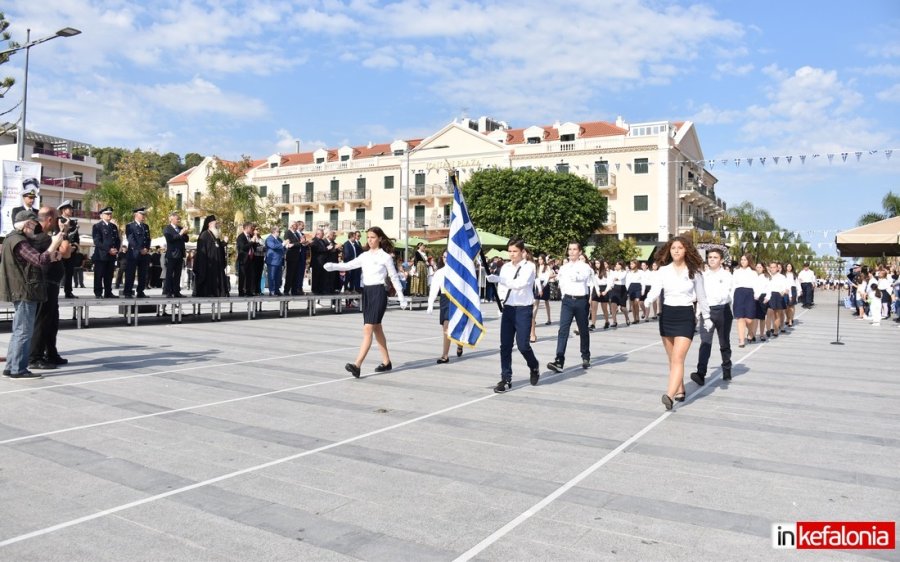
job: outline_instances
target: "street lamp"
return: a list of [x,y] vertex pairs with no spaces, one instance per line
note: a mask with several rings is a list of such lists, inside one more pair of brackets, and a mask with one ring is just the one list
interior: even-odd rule
[[30,48],[41,43],[51,40],[57,37],[69,37],[80,34],[80,30],[70,27],[66,27],[59,30],[53,35],[42,38],[32,41],[30,39],[30,29],[27,29],[26,36],[26,43],[16,48],[0,52],[0,56],[14,53],[24,49],[26,53],[24,75],[22,108],[20,122],[17,137],[17,157],[19,161],[23,161],[24,157],[25,147],[24,142],[26,125],[27,105],[27,91]]
[[[410,200],[410,158],[413,153],[422,151],[444,149],[449,148],[449,145],[437,145],[439,146],[421,147],[417,147],[406,152],[406,169],[405,194],[406,198],[405,213],[405,239],[404,262],[408,262],[409,246],[409,222]],[[401,209],[403,206],[402,198],[405,190],[401,189]]]

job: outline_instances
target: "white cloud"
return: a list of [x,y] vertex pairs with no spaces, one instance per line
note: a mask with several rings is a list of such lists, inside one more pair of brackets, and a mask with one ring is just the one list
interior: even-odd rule
[[751,63],[740,65],[729,61],[729,62],[717,64],[716,69],[717,78],[724,76],[743,76],[748,74],[754,70],[755,66]]
[[298,149],[298,142],[300,152],[313,151],[319,148],[326,147],[326,144],[322,140],[312,141],[304,141],[296,136],[286,129],[281,128],[275,132],[277,140],[275,144],[276,151],[283,154],[296,153]]
[[362,65],[368,68],[392,68],[398,66],[398,60],[386,52],[382,51],[382,52],[375,53],[367,57],[362,61]]
[[296,25],[302,29],[315,32],[330,34],[342,34],[356,31],[361,25],[346,14],[334,13],[330,14],[311,8],[304,12],[296,15],[293,20]]
[[890,78],[895,78],[900,77],[900,65],[892,64],[879,64],[866,67],[856,67],[849,69],[852,72],[866,76],[882,76]]
[[191,82],[183,83],[163,84],[155,85],[145,92],[144,97],[149,101],[171,111],[182,113],[214,113],[236,118],[250,119],[266,115],[266,106],[261,100],[238,94],[224,92],[217,85],[196,76]]
[[884,90],[877,93],[876,96],[879,100],[897,103],[900,103],[900,84],[896,84]]

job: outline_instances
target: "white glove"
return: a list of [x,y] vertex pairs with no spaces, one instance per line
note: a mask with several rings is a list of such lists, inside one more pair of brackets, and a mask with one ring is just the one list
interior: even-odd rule
[[500,280],[500,276],[495,274],[491,274],[486,277],[486,281],[493,283],[498,283]]
[[334,270],[334,263],[332,262],[328,262],[323,265],[324,269],[329,272],[333,272]]
[[400,299],[400,309],[403,310],[410,308],[410,304],[408,300],[404,299]]
[[430,315],[433,314],[433,305],[429,305],[426,313]]
[[714,325],[713,322],[710,318],[706,318],[703,323],[704,329],[708,332],[712,330]]

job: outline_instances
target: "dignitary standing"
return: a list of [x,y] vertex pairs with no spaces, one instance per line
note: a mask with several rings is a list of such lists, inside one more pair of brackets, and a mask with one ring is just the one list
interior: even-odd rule
[[227,296],[225,273],[224,255],[219,237],[216,216],[210,215],[204,219],[203,226],[198,241],[194,264],[195,283],[194,288],[194,295],[198,297],[222,297]]
[[291,295],[303,295],[302,285],[303,273],[306,263],[306,254],[308,243],[302,231],[302,221],[293,221],[285,235],[284,241],[287,249],[285,257],[285,293]]
[[255,246],[250,242],[253,235],[253,224],[250,222],[244,222],[242,226],[242,231],[238,235],[236,239],[236,267],[238,286],[238,296],[253,296],[259,293],[259,285],[257,284],[254,290],[253,283],[254,277],[252,273],[253,265],[253,258],[255,254]]
[[697,369],[690,375],[692,380],[700,386],[704,385],[709,361],[711,354],[713,335],[717,332],[722,361],[723,380],[732,380],[731,370],[732,366],[730,340],[730,332],[733,320],[731,305],[734,290],[732,274],[722,266],[723,252],[717,248],[709,248],[707,252],[707,268],[703,273],[703,283],[713,328],[707,329],[705,322],[699,330],[701,341]]
[[150,235],[149,226],[145,223],[146,217],[146,211],[144,207],[134,209],[134,221],[128,224],[125,229],[128,246],[126,257],[125,285],[123,295],[127,298],[134,297],[134,288],[135,272],[137,271],[138,280],[137,293],[137,298],[146,298],[144,290],[147,286],[150,261]]
[[[60,218],[60,224],[65,226],[67,240],[76,250],[80,240],[77,225],[77,219],[73,218],[74,212],[71,200],[64,200],[57,208]],[[76,258],[73,250],[73,254],[63,259],[64,274],[63,285],[65,298],[77,298],[73,293],[73,282]]]
[[383,361],[374,370],[378,372],[390,371],[392,367],[382,322],[386,309],[388,297],[384,278],[389,277],[399,297],[401,309],[406,308],[407,302],[403,294],[397,271],[394,265],[392,244],[380,227],[373,227],[367,230],[367,242],[368,250],[352,261],[346,262],[329,262],[322,265],[325,272],[351,271],[358,268],[362,268],[362,282],[363,286],[361,300],[364,321],[362,342],[355,362],[346,364],[345,369],[358,379],[361,374],[361,367],[372,344],[373,335],[378,345]]
[[694,304],[696,302],[706,330],[710,330],[712,326],[709,307],[706,299],[702,271],[703,263],[702,259],[690,240],[683,236],[676,236],[668,241],[661,251],[657,261],[660,265],[658,282],[654,282],[645,302],[648,307],[664,293],[659,330],[668,357],[669,369],[667,392],[661,398],[666,410],[672,410],[675,401],[683,401],[685,397],[684,382],[684,361],[694,336],[696,323]]
[[330,278],[330,274],[326,273],[324,266],[328,259],[328,242],[324,237],[324,233],[323,229],[317,229],[310,245],[311,259],[311,288],[313,293],[319,295],[324,294],[331,291],[326,291],[327,283],[326,279]]
[[582,361],[582,368],[587,369],[590,365],[590,338],[588,322],[589,310],[589,297],[595,285],[593,271],[589,265],[581,259],[582,253],[582,246],[580,242],[570,242],[567,249],[568,261],[562,265],[557,275],[561,297],[561,308],[555,360],[547,365],[548,369],[557,373],[563,372],[565,360],[565,353],[571,325],[574,316],[580,340],[580,350]]
[[[358,233],[351,230],[348,234],[348,239],[343,245],[342,254],[343,252],[343,261],[347,262],[355,259],[361,254],[361,249],[357,240]],[[356,270],[345,273],[345,292],[358,292],[360,289],[361,271]]]
[[189,225],[182,227],[180,223],[180,216],[176,211],[169,214],[169,223],[163,230],[163,234],[166,240],[166,250],[165,254],[166,272],[163,288],[163,296],[182,298],[180,281],[186,253],[186,243],[189,238]]
[[112,291],[112,279],[117,257],[121,243],[118,227],[111,220],[113,208],[107,206],[100,211],[101,220],[92,226],[92,237],[94,245],[94,251],[92,258],[94,277],[94,293],[97,298],[118,298]]
[[535,265],[525,258],[525,242],[520,239],[510,239],[508,243],[509,262],[505,263],[498,274],[488,275],[486,281],[493,283],[498,283],[508,290],[503,302],[503,309],[501,315],[500,343],[501,379],[494,388],[494,393],[502,393],[511,389],[512,371],[512,348],[514,339],[520,353],[526,361],[530,371],[530,385],[537,385],[539,381],[539,363],[531,347],[529,336],[533,313],[535,272]]
[[284,264],[286,251],[288,247],[280,237],[280,227],[271,227],[270,234],[265,241],[266,254],[267,282],[270,296],[282,296],[281,287]]

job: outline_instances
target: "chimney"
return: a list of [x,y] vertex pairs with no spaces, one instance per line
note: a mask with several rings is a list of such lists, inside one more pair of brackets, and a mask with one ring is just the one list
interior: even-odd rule
[[623,129],[628,129],[628,126],[621,115],[618,115],[616,121],[616,126]]
[[371,141],[370,140],[367,144],[367,148],[370,149],[373,147],[373,142]]

